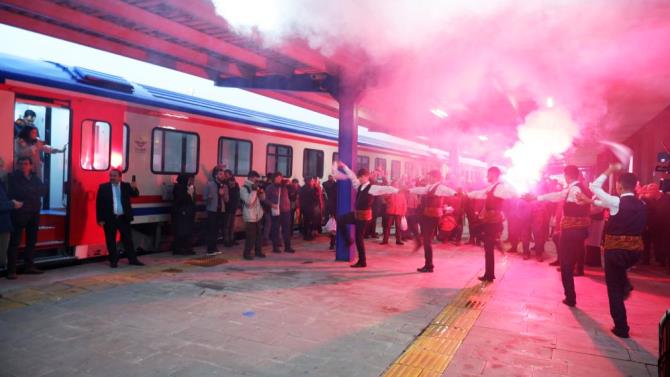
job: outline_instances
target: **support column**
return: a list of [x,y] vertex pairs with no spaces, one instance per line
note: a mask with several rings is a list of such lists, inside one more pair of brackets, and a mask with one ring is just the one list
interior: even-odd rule
[[[339,159],[351,167],[352,170],[356,171],[358,129],[357,108],[357,104],[359,91],[352,88],[341,88],[338,94],[339,108],[339,118],[338,151]],[[352,195],[352,186],[349,180],[337,181],[338,198],[337,203],[337,215],[341,216],[353,210]],[[342,234],[338,231],[336,243],[336,261],[350,261],[354,251],[354,245],[348,246]],[[350,235],[354,237],[354,226],[350,226]]]

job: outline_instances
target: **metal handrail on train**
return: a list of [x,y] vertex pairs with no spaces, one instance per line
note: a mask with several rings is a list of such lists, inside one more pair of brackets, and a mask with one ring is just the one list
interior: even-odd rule
[[659,377],[670,377],[670,309],[666,311],[659,324],[659,354],[658,367]]

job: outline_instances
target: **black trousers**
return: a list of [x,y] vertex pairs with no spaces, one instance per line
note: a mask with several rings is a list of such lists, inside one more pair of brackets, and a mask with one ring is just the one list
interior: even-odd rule
[[402,215],[387,215],[386,217],[387,219],[384,225],[383,242],[388,242],[390,235],[391,226],[395,225],[395,234],[396,242],[399,243],[401,242],[401,223]]
[[247,257],[251,257],[252,248],[257,256],[262,253],[262,236],[263,238],[262,229],[262,220],[256,222],[245,222],[245,232],[246,234],[243,254]]
[[416,214],[411,214],[406,217],[407,219],[408,227],[408,231],[411,236],[417,243],[421,244],[421,235],[419,229],[420,215]]
[[306,208],[301,208],[301,212],[303,223],[302,221],[303,231],[303,236],[305,240],[313,240],[313,231],[315,227],[315,222],[320,220],[314,218],[314,212],[312,207],[308,207]]
[[290,226],[291,214],[290,212],[282,212],[277,216],[272,216],[271,221],[272,221],[271,236],[273,247],[273,251],[278,251],[280,243],[280,233],[283,240],[285,250],[291,250],[291,230]]
[[424,250],[425,262],[424,267],[430,268],[434,268],[433,260],[433,256],[432,241],[438,226],[439,220],[437,217],[421,216],[421,231],[423,243]]
[[495,261],[494,252],[496,245],[499,241],[503,226],[501,223],[480,223],[479,228],[483,242],[485,254],[485,270],[484,277],[490,279],[495,279]]
[[217,251],[217,245],[218,237],[221,231],[225,229],[226,215],[224,212],[217,212],[207,211],[207,251],[212,252]]
[[626,310],[624,303],[624,298],[626,294],[632,287],[627,275],[627,270],[638,262],[641,257],[641,253],[636,251],[620,250],[606,250],[604,255],[605,265],[605,277],[608,295],[610,311],[616,329],[626,333],[629,331]]
[[40,216],[40,212],[32,212],[12,211],[11,218],[13,226],[13,230],[11,233],[8,251],[7,267],[8,273],[15,273],[17,260],[18,249],[23,231],[25,230],[26,238],[26,244],[23,253],[24,263],[25,267],[29,268],[33,266],[33,255],[38,233]]
[[337,217],[337,222],[338,232],[342,232],[344,238],[348,243],[351,240],[349,232],[348,225],[355,224],[355,242],[357,250],[359,263],[366,263],[366,255],[364,239],[365,233],[369,226],[369,221],[361,220],[357,220],[353,212],[351,212],[344,215]]
[[588,229],[584,228],[577,228],[575,229],[562,229],[559,242],[561,275],[566,300],[571,303],[576,303],[576,295],[574,283],[574,272],[575,266],[580,258],[582,259],[582,270],[583,268],[583,259],[585,247],[584,243],[588,235]]
[[235,241],[234,228],[236,210],[232,210],[224,212],[224,219],[225,217],[223,228],[224,245],[228,246],[232,246],[233,242]]
[[110,220],[105,222],[104,227],[105,239],[110,261],[112,263],[117,263],[119,259],[119,256],[116,245],[116,238],[117,232],[119,233],[124,247],[124,252],[130,263],[131,262],[138,261],[133,243],[130,222],[124,217],[115,217]]

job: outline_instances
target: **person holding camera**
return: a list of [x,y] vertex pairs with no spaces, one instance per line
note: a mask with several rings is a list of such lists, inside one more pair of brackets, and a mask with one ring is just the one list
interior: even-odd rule
[[265,200],[266,195],[263,189],[259,187],[259,182],[260,176],[257,172],[251,170],[240,191],[241,200],[243,204],[243,218],[245,225],[246,237],[244,247],[243,258],[247,260],[254,260],[254,255],[251,254],[252,248],[255,252],[255,257],[264,258],[267,256],[262,252],[262,220],[264,215],[264,211],[261,203]]
[[271,237],[274,253],[280,253],[280,228],[284,246],[284,250],[287,254],[296,252],[291,247],[291,231],[290,227],[291,209],[291,204],[287,187],[285,182],[281,173],[278,172],[274,174],[272,184],[267,187],[266,194],[266,203],[270,205],[271,223]]

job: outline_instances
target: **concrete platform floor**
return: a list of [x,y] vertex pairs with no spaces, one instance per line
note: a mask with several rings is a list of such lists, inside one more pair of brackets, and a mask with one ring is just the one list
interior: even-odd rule
[[[268,259],[240,260],[241,249],[227,249],[214,264],[225,258],[229,262],[206,267],[186,263],[191,259],[163,253],[143,257],[148,267],[130,267],[123,262],[115,271],[102,262],[54,269],[41,276],[21,276],[17,281],[0,280],[0,335],[0,377],[109,376],[377,376],[395,373],[391,365],[401,365],[424,329],[447,311],[473,319],[456,329],[464,336],[453,343],[453,352],[439,365],[404,373],[409,376],[584,376],[589,377],[656,376],[658,321],[670,304],[670,274],[653,267],[639,267],[631,274],[635,290],[627,304],[632,338],[624,341],[609,334],[611,325],[602,270],[593,269],[577,279],[578,307],[571,309],[561,304],[562,290],[558,273],[546,264],[497,253],[498,278],[494,284],[483,285],[474,279],[483,268],[483,251],[473,246],[436,245],[436,272],[428,275],[414,272],[423,262],[422,252],[412,253],[412,245],[383,247],[369,240],[369,268],[352,270],[346,263],[336,262],[324,236],[311,243],[296,241],[296,255],[268,253]],[[481,292],[481,302],[470,311],[453,307],[465,292]]]

